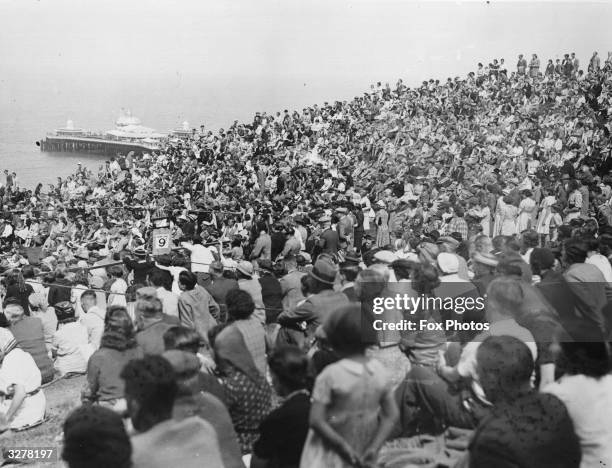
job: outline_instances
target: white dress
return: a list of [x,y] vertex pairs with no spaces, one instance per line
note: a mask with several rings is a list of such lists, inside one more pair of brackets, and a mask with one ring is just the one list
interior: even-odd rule
[[[39,389],[41,384],[41,374],[31,355],[16,347],[5,356],[0,369],[0,390],[6,393],[12,385],[18,384],[23,386],[27,394],[31,393]],[[23,429],[41,422],[44,418],[46,405],[46,399],[43,391],[41,389],[33,395],[27,395],[9,425],[10,429]],[[5,414],[8,410],[12,401],[7,399],[0,403],[0,413]]]
[[547,195],[542,201],[540,205],[541,210],[537,220],[536,231],[541,235],[548,235],[550,232],[550,223],[552,219],[552,212],[551,208],[556,202],[556,198],[551,195]]
[[536,208],[536,202],[531,198],[524,198],[519,205],[519,214],[517,222],[517,229],[518,233],[522,232],[533,227],[531,223],[533,212]]
[[499,197],[496,209],[495,231],[495,235],[501,235],[510,236],[517,233],[517,222],[518,208],[513,205],[505,203],[503,197]]

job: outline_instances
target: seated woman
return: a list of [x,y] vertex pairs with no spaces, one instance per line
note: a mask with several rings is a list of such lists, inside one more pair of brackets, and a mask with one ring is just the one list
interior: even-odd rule
[[304,352],[296,346],[283,346],[276,349],[268,361],[274,387],[278,395],[283,398],[283,403],[266,417],[260,425],[260,435],[253,447],[253,453],[250,468],[299,468],[300,458],[309,428],[310,398],[310,380],[308,374],[308,359]]
[[225,390],[225,400],[236,431],[243,455],[251,453],[253,444],[259,435],[259,427],[265,416],[270,412],[272,403],[272,394],[271,389],[264,376],[258,371],[246,346],[243,336],[236,327],[218,325],[209,331],[209,341],[214,350],[214,355],[218,370],[221,375],[221,382]]
[[40,292],[36,292],[29,297],[30,308],[32,317],[36,317],[40,319],[42,323],[45,343],[48,355],[51,356],[53,335],[57,329],[57,317],[54,308],[48,306],[46,294]]
[[136,342],[133,324],[125,308],[120,306],[113,306],[108,311],[105,317],[104,331],[100,347],[90,358],[87,365],[87,382],[82,394],[83,403],[89,402],[96,403],[110,408],[119,413],[125,412],[127,408],[124,396],[124,383],[120,376],[121,371],[127,362],[142,357],[142,352]]
[[45,344],[45,340],[43,324],[39,318],[32,316],[26,316],[25,312],[20,303],[12,298],[8,298],[9,303],[5,307],[4,313],[10,325],[9,329],[15,338],[19,348],[30,354],[34,360],[41,373],[42,383],[48,383],[53,379],[54,373],[53,363],[49,356]]
[[86,327],[76,320],[75,311],[71,304],[66,301],[58,303],[54,306],[58,321],[58,328],[53,337],[53,353],[56,357],[55,363],[55,367],[59,372],[61,376],[65,376],[69,374],[85,374],[88,360],[94,350],[88,342],[88,333]]
[[2,395],[0,406],[0,433],[9,429],[16,430],[22,430],[42,423],[45,415],[46,401],[44,393],[41,389],[41,374],[31,355],[17,347],[17,343],[10,331],[0,327],[0,395]]

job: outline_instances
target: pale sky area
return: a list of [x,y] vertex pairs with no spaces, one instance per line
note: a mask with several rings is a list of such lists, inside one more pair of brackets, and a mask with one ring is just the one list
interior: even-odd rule
[[564,3],[506,2],[454,2],[306,0],[183,0],[179,1],[103,0],[1,0],[0,5],[0,66],[4,74],[59,76],[107,76],[196,78],[206,76],[267,76],[271,74],[305,77],[322,75],[344,77],[359,74],[383,79],[406,73],[410,68],[426,66],[434,75],[451,68],[462,72],[473,67],[474,60],[491,57],[493,50],[514,62],[515,51],[537,49],[542,57],[571,48],[583,56],[597,46],[612,46],[612,30],[609,26],[612,10],[610,3],[568,2]]
[[257,110],[277,110],[298,108],[326,100],[347,99],[363,92],[376,80],[394,82],[401,76],[410,86],[430,77],[442,79],[474,70],[477,62],[504,56],[513,70],[518,52],[537,52],[543,60],[574,50],[585,64],[595,48],[604,58],[608,49],[612,50],[612,4],[608,2],[444,2],[396,0],[182,0],[178,1],[106,0],[0,0],[0,106],[30,117],[42,109],[49,114],[49,120],[41,119],[41,130],[72,118],[86,126],[108,125],[121,107],[129,107],[151,125],[168,128],[185,119],[221,127],[235,118],[247,119]]

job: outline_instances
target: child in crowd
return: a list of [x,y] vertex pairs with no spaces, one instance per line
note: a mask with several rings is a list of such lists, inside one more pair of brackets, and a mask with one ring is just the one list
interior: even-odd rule
[[305,468],[315,467],[338,468],[357,466],[375,467],[379,450],[391,432],[398,414],[389,373],[377,360],[366,357],[365,353],[368,343],[364,343],[362,334],[361,311],[359,304],[353,304],[338,309],[330,315],[323,326],[328,340],[341,359],[325,368],[317,378],[313,389],[310,419],[310,429],[302,455],[300,467]]

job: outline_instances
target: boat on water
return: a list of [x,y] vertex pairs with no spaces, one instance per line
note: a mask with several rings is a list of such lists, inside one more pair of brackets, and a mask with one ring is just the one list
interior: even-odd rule
[[175,138],[187,138],[192,134],[188,122],[184,122],[182,127],[169,133],[161,133],[149,127],[143,126],[140,120],[129,111],[124,111],[115,123],[115,128],[102,133],[98,132],[87,131],[81,128],[76,128],[72,120],[68,120],[66,126],[48,134],[45,138],[37,142],[42,151],[50,152],[57,151],[89,152],[110,155],[132,151],[139,152],[150,152],[160,150],[166,141]]

